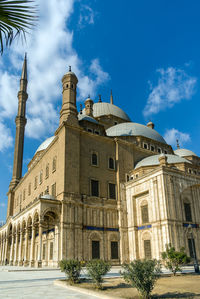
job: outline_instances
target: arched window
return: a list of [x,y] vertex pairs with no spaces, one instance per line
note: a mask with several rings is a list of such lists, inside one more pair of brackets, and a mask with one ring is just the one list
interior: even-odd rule
[[37,181],[37,175],[35,178],[34,185],[35,190],[37,187],[37,183],[38,179]]
[[28,195],[31,195],[31,183],[29,183],[28,190]]
[[50,177],[49,176],[49,164],[47,164],[46,167],[46,178]]
[[97,153],[92,153],[91,159],[91,163],[93,166],[97,166],[98,164],[98,158]]
[[39,176],[39,184],[41,184],[43,180],[43,171],[41,169]]
[[146,205],[142,205],[141,208],[142,223],[144,224],[149,222],[148,208],[148,204],[144,204]]
[[190,203],[186,202],[184,202],[185,217],[185,220],[191,222],[192,220],[191,207]]
[[57,165],[56,161],[57,163],[56,159],[57,161],[56,155],[53,159],[52,167],[52,171],[55,171],[56,169],[56,163]]
[[111,157],[109,159],[109,169],[114,169],[115,167],[114,159]]
[[25,188],[23,191],[23,202],[25,199]]

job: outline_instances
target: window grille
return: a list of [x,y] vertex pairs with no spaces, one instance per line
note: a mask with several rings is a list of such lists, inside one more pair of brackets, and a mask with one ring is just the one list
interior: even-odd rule
[[141,207],[142,221],[142,223],[148,223],[149,222],[148,209],[148,205],[145,205]]
[[151,241],[149,240],[144,240],[144,253],[145,259],[151,259]]
[[184,203],[185,217],[186,221],[192,222],[190,221],[192,221],[191,208],[191,207],[189,203]]
[[111,183],[109,183],[109,198],[112,199],[116,199],[116,189],[115,184]]
[[91,195],[94,196],[98,197],[99,195],[99,181],[95,180],[91,180]]

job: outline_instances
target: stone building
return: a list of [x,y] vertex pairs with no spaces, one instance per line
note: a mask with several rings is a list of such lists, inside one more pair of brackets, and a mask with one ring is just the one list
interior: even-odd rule
[[159,258],[167,243],[171,243],[179,250],[183,245],[190,256],[194,256],[194,248],[198,257],[200,257],[200,234],[199,230],[200,218],[200,158],[191,151],[184,149],[173,150],[155,129],[152,121],[145,125],[132,122],[126,113],[114,104],[112,93],[108,104],[100,99],[95,104],[89,97],[85,102],[85,108],[78,113],[76,101],[77,77],[70,69],[62,78],[62,105],[60,113],[60,123],[54,135],[43,142],[38,148],[29,164],[26,174],[22,177],[22,172],[24,133],[26,121],[27,81],[27,62],[25,56],[18,95],[18,111],[16,119],[16,132],[13,171],[12,179],[9,186],[8,196],[7,220],[5,225],[0,228],[0,264],[21,265],[38,267],[45,266],[56,267],[62,258],[74,258],[85,261],[95,258],[101,258],[116,264],[140,258]]

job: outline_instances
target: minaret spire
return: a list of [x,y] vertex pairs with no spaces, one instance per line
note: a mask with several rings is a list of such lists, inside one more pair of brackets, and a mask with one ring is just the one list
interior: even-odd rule
[[18,93],[18,110],[17,115],[15,119],[16,126],[15,145],[14,155],[13,170],[13,174],[12,179],[10,183],[8,194],[8,204],[7,217],[12,216],[13,214],[14,205],[14,201],[13,190],[15,187],[19,182],[22,176],[23,155],[24,139],[24,134],[26,122],[27,122],[26,117],[26,102],[28,97],[27,90],[27,58],[25,53],[20,82],[20,89]]
[[18,93],[18,110],[17,115],[15,120],[16,126],[15,147],[14,155],[13,174],[12,180],[10,186],[14,187],[18,183],[22,176],[23,153],[23,151],[25,126],[27,121],[26,118],[26,102],[28,97],[27,90],[27,58],[25,53],[20,82],[20,89]]
[[111,90],[110,99],[110,103],[113,104],[113,100],[112,89]]

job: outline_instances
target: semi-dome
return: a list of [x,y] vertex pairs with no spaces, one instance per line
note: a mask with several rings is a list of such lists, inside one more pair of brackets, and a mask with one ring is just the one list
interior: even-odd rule
[[99,123],[93,118],[84,114],[80,114],[79,112],[78,117],[78,119],[79,121],[84,120],[97,124]]
[[146,137],[159,142],[167,144],[166,143],[166,141],[164,139],[157,131],[146,126],[141,124],[130,122],[126,122],[128,123],[122,123],[111,127],[106,130],[107,137],[108,136],[112,137],[119,136],[141,136]]
[[43,142],[38,148],[35,153],[35,154],[40,151],[45,150],[51,143],[55,138],[55,136],[51,136],[53,137],[50,137]]
[[[135,169],[139,168],[140,167],[151,166],[155,166],[160,164],[159,159],[163,154],[159,155],[156,155],[150,156],[141,160],[141,161],[136,164]],[[176,155],[166,154],[165,155],[167,158],[167,162],[168,164],[185,163],[192,163],[184,158],[183,158]]]
[[[93,103],[93,115],[95,118],[98,117],[106,115],[112,115],[120,118],[127,121],[130,121],[130,119],[126,113],[120,108],[117,106],[110,103],[103,102]],[[83,109],[83,114],[85,114],[85,109]]]
[[190,150],[186,149],[178,149],[174,151],[175,154],[181,157],[193,156],[197,156],[195,153]]

